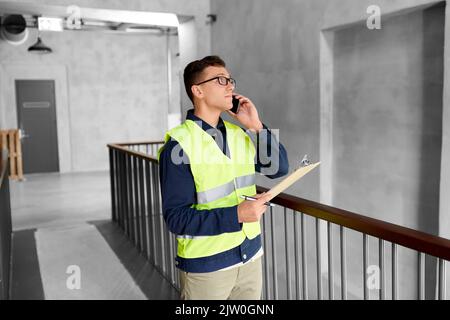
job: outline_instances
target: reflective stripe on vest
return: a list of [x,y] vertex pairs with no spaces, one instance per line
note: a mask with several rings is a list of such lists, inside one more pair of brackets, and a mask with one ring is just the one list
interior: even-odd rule
[[179,239],[197,239],[208,238],[208,236],[199,236],[183,235],[177,235],[176,238]]
[[225,197],[237,189],[253,185],[255,184],[255,175],[253,174],[237,177],[233,180],[227,183],[212,189],[205,191],[201,192],[197,192],[197,203],[202,204],[214,201],[221,198]]

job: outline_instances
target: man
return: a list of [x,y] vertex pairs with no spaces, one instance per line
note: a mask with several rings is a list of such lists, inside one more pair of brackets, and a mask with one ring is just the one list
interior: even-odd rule
[[[180,271],[181,299],[260,299],[262,286],[260,219],[267,207],[268,194],[256,195],[255,171],[262,172],[270,166],[278,168],[277,172],[266,176],[274,179],[288,173],[287,155],[283,146],[277,143],[276,138],[270,131],[268,135],[261,134],[262,130],[268,130],[260,120],[255,105],[246,96],[235,94],[241,104],[236,114],[229,111],[232,107],[232,97],[236,82],[230,76],[222,59],[217,56],[208,56],[202,59],[194,61],[187,65],[184,71],[185,89],[194,106],[187,114],[186,121],[166,134],[164,146],[159,150],[160,178],[164,219],[170,231],[177,235],[178,246],[176,264]],[[251,132],[257,136],[257,147],[270,151],[272,162],[262,164],[250,136]],[[225,110],[248,130],[222,120],[220,116]],[[255,201],[242,200],[243,195],[256,197]]]

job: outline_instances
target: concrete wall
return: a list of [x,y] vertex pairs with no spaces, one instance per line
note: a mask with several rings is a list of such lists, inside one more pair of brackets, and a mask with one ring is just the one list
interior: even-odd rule
[[[372,1],[345,0],[341,1],[315,0],[272,2],[267,0],[249,1],[211,0],[211,11],[219,16],[212,30],[212,52],[221,55],[226,61],[238,84],[238,91],[253,99],[264,122],[273,128],[280,128],[281,140],[287,148],[292,169],[303,154],[309,153],[311,160],[323,160],[320,171],[311,173],[301,182],[288,189],[289,193],[428,232],[448,236],[448,226],[443,225],[448,214],[448,206],[443,205],[439,195],[443,195],[442,185],[448,185],[449,176],[444,174],[444,163],[447,145],[441,134],[448,129],[440,116],[448,114],[449,99],[442,100],[443,82],[443,63],[444,9],[433,13],[420,13],[418,6],[432,4],[436,1],[377,1],[381,9],[383,29],[368,31],[365,23],[369,15],[366,11]],[[310,277],[314,277],[315,250],[314,221],[309,221],[307,230],[310,248],[307,258],[312,265]],[[354,247],[348,258],[356,265],[351,269],[355,276],[362,273],[360,260],[361,248]],[[414,275],[415,267],[410,268],[402,264],[398,272],[403,275]],[[400,278],[404,297],[410,297],[415,292],[405,293],[411,287]],[[415,256],[403,251],[400,259],[410,259],[410,264],[415,263]],[[277,182],[260,177],[257,184],[270,186]],[[356,297],[362,294],[362,284],[356,284],[353,289]],[[330,135],[330,146],[324,148],[324,124],[326,135]],[[393,169],[386,162],[380,165],[378,161],[381,156],[394,163]],[[324,39],[326,33],[333,33],[334,43]],[[349,234],[349,240],[358,239],[360,245],[363,237]],[[277,251],[282,260],[284,247],[280,244]],[[376,253],[376,242],[371,242],[371,252]],[[336,166],[336,159],[349,165]],[[329,105],[329,110],[323,108],[324,103]],[[370,262],[377,263],[372,255]]]
[[[225,60],[233,76],[237,81],[237,91],[251,98],[254,102],[263,121],[272,128],[281,128],[280,135],[281,140],[288,149],[291,168],[297,166],[305,152],[309,155],[311,160],[320,160],[319,150],[320,127],[319,108],[319,41],[318,31],[326,1],[301,1],[289,0],[275,4],[270,1],[221,1],[211,0],[211,11],[218,14],[218,19],[212,29],[212,52],[221,55]],[[319,170],[305,177],[303,182],[293,186],[287,191],[312,199],[319,200]],[[262,178],[257,183],[269,186],[275,182]]]
[[[442,124],[443,56],[444,30],[444,8],[440,7],[399,16],[384,20],[383,28],[377,33],[358,25],[337,31],[334,40],[334,75],[335,79],[333,140],[334,150],[334,205],[358,212],[366,212],[384,220],[433,233],[438,233],[439,192]],[[379,201],[390,206],[381,208]]]
[[[360,26],[350,27],[336,32],[334,39],[334,80],[335,84],[333,138],[334,154],[333,201],[335,206],[345,208],[355,212],[363,212],[382,220],[391,222],[433,234],[439,234],[439,194],[442,128],[443,53],[445,13],[445,7],[436,7],[386,19],[380,32],[373,32]],[[416,285],[404,290],[414,297]],[[350,246],[358,241],[349,241]],[[405,259],[406,266],[409,261]]]
[[[80,171],[103,170],[108,168],[108,153],[105,144],[112,142],[161,139],[167,129],[168,110],[180,109],[180,70],[178,40],[175,36],[170,41],[172,65],[172,95],[169,106],[167,78],[167,38],[150,35],[119,35],[94,32],[84,32],[68,31],[62,33],[46,32],[41,34],[43,41],[54,50],[52,54],[41,56],[30,54],[25,50],[36,40],[36,30],[32,29],[27,42],[19,46],[13,46],[0,40],[0,63],[4,71],[27,67],[31,72],[27,77],[39,78],[36,73],[44,66],[65,70],[67,87],[63,88],[68,98],[67,117],[62,118],[65,122],[57,124],[67,129],[69,134],[58,134],[60,145],[71,146],[61,148],[71,155],[60,155],[62,171]],[[196,41],[194,48],[201,56],[210,52],[210,27],[204,23],[209,12],[209,1],[128,1],[97,1],[60,1],[53,3],[46,1],[31,1],[35,3],[53,5],[77,5],[81,7],[148,11],[171,12],[194,17],[195,31],[203,41]],[[8,74],[2,81],[2,87],[0,91],[0,127],[11,128],[17,127],[14,91],[4,89],[12,87],[4,79],[11,79],[15,76]]]
[[[106,169],[108,164],[105,146],[107,142],[153,139],[160,137],[164,129],[165,117],[167,110],[167,87],[165,58],[165,38],[160,37],[126,36],[71,31],[62,33],[46,33],[42,35],[43,41],[55,51],[51,55],[39,56],[29,54],[26,50],[35,40],[35,31],[24,45],[17,48],[5,43],[0,44],[2,65],[30,65],[31,70],[34,64],[59,65],[66,65],[70,115],[70,140],[72,156],[72,170],[77,171]],[[16,119],[15,104],[6,104],[7,127],[15,127]]]

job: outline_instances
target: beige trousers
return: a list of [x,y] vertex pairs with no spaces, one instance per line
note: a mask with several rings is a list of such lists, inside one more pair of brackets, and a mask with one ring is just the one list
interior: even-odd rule
[[262,266],[260,257],[241,266],[227,270],[204,273],[192,273],[180,271],[181,297],[179,297],[183,300],[257,300],[261,299],[262,281]]

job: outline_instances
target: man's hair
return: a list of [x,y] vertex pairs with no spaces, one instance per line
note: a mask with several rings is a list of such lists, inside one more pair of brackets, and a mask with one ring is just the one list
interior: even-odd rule
[[184,72],[184,83],[186,92],[191,101],[193,102],[193,94],[191,88],[192,86],[200,81],[200,77],[204,69],[210,66],[218,66],[225,67],[225,62],[218,56],[215,55],[211,56],[206,56],[200,60],[196,60],[191,62],[185,67]]

